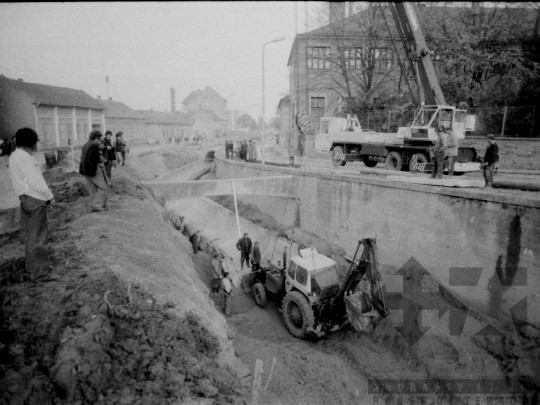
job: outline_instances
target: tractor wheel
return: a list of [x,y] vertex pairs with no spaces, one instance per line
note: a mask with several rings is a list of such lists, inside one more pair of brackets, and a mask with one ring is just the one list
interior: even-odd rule
[[389,170],[400,171],[402,167],[402,156],[399,152],[391,151],[387,156],[385,162],[385,168]]
[[337,146],[333,149],[332,154],[332,160],[334,167],[340,167],[345,165],[347,163],[343,160],[344,158],[344,154],[343,147],[339,146]]
[[419,171],[417,165],[418,164],[422,164],[429,163],[429,161],[426,155],[422,153],[417,153],[419,154],[415,154],[410,158],[409,165],[409,171],[414,173]]
[[253,285],[253,291],[254,297],[256,302],[259,307],[264,308],[267,302],[267,298],[265,289],[262,283],[258,282]]
[[369,157],[371,156],[366,155],[362,155],[362,160],[365,165],[365,166],[370,167],[374,167],[377,165],[378,161],[379,160],[369,160]]
[[282,309],[283,318],[286,326],[290,333],[294,336],[301,339],[305,338],[308,334],[307,331],[308,327],[313,327],[315,319],[313,311],[309,303],[304,295],[297,291],[292,291],[287,294],[284,299]]

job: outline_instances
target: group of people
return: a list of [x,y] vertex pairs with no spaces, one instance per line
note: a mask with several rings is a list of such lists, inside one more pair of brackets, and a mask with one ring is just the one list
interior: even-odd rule
[[258,158],[257,146],[254,140],[249,140],[249,142],[245,141],[247,140],[237,142],[236,147],[232,140],[225,140],[225,153],[226,159],[232,159],[236,156],[237,158],[245,161],[254,163]]
[[[450,179],[453,176],[455,164],[458,154],[459,146],[459,142],[451,128],[446,128],[439,126],[436,130],[437,140],[433,149],[433,168],[431,176],[432,179],[436,178],[441,179],[443,176],[443,171],[446,165]],[[497,172],[499,164],[499,150],[493,134],[487,135],[488,146],[485,153],[482,165],[485,184],[486,188],[493,188],[493,175]]]
[[111,185],[112,173],[112,167],[118,165],[125,166],[125,154],[127,150],[127,144],[123,137],[123,132],[117,132],[115,143],[112,143],[112,131],[106,131],[104,140],[101,131],[94,131],[90,133],[88,142],[84,145],[82,149],[79,169],[79,173],[85,177],[89,190],[90,197],[89,204],[92,211],[104,211],[109,209],[108,198],[108,190]]

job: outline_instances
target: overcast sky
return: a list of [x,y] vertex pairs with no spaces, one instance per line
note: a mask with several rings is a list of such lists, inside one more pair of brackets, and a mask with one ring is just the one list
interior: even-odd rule
[[[229,99],[229,108],[248,111],[255,118],[261,115],[262,101],[262,48],[265,43],[281,36],[287,39],[267,46],[265,54],[266,84],[266,116],[271,117],[275,112],[279,99],[288,93],[289,87],[287,62],[295,32],[295,2],[210,2],[118,3],[0,3],[0,73],[14,79],[21,78],[25,81],[80,89],[95,97],[108,97],[105,76],[109,77],[109,95],[115,100],[121,101],[135,109],[170,110],[170,87],[176,88],[177,109],[190,92],[210,86],[224,97],[234,93]],[[309,30],[317,28],[319,19],[311,16],[325,6],[319,3],[309,3]],[[298,32],[305,32],[305,2],[297,2]]]

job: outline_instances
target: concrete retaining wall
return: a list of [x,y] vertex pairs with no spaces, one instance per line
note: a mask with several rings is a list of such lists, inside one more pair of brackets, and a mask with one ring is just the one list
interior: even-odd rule
[[[316,235],[344,248],[351,256],[359,239],[376,236],[383,276],[387,278],[413,257],[432,275],[461,299],[481,311],[499,319],[508,321],[508,309],[527,296],[528,303],[528,321],[540,325],[540,198],[534,196],[519,198],[512,194],[483,190],[453,189],[401,183],[363,177],[356,178],[300,172],[289,168],[245,164],[241,162],[216,159],[218,179],[266,176],[293,173],[297,175],[297,191],[301,199],[300,220],[302,230]],[[477,272],[480,278],[469,286],[450,285],[450,268],[471,268],[471,274]],[[281,220],[285,203],[276,198],[272,215]],[[527,268],[527,281],[519,277],[518,268]],[[250,202],[256,202],[256,197],[251,196]],[[269,197],[259,197],[266,202]],[[472,268],[482,269],[480,273]]]

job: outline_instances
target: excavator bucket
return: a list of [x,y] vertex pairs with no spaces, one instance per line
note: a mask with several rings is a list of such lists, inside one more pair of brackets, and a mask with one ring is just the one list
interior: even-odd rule
[[365,277],[363,278],[357,291],[344,297],[345,306],[348,318],[352,327],[358,332],[364,332],[368,333],[372,331],[380,314],[375,308],[372,302],[372,297],[370,289],[370,284]]

